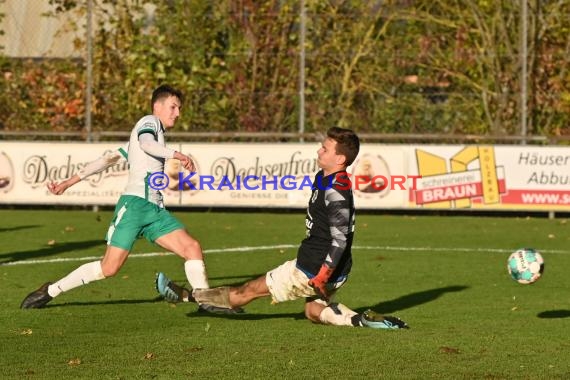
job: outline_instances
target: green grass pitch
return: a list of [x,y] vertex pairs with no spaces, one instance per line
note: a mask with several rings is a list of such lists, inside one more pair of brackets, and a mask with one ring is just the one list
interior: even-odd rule
[[[359,311],[370,309],[403,318],[412,328],[403,332],[316,325],[304,319],[302,300],[273,306],[266,298],[246,306],[246,315],[220,316],[198,313],[192,304],[171,305],[158,299],[154,287],[154,273],[161,270],[180,282],[185,280],[181,258],[171,255],[143,255],[163,250],[141,239],[135,246],[131,257],[117,276],[76,289],[55,299],[44,310],[19,310],[23,297],[47,280],[55,280],[104,251],[104,237],[112,212],[71,210],[0,210],[0,348],[0,378],[16,379],[369,379],[570,379],[570,221],[535,217],[357,215],[353,270],[348,283],[339,293],[337,300]],[[174,211],[204,247],[211,285],[236,284],[258,276],[295,255],[298,244],[304,235],[304,211],[284,213],[216,212]],[[520,285],[509,278],[505,263],[510,252],[522,247],[533,247],[544,253],[545,275],[534,285]]]

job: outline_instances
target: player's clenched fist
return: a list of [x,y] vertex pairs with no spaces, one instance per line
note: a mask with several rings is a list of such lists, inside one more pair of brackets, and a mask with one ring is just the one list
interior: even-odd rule
[[173,158],[177,159],[180,161],[183,168],[191,172],[195,172],[195,166],[193,160],[188,156],[184,154],[177,151],[175,153]]

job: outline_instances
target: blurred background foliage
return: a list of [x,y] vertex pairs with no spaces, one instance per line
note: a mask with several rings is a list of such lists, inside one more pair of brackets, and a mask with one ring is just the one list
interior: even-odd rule
[[[306,132],[323,130],[334,124],[351,127],[361,132],[437,134],[514,135],[521,134],[521,71],[525,57],[521,51],[521,1],[477,0],[306,0],[305,97]],[[94,21],[92,121],[94,131],[128,131],[142,115],[150,112],[149,98],[153,88],[165,82],[183,90],[185,98],[179,131],[297,132],[299,116],[300,0],[230,0],[217,2],[197,0],[93,0]],[[86,81],[85,58],[56,59],[18,59],[0,55],[3,76],[0,81],[1,129],[11,131],[84,131]],[[527,28],[528,102],[528,135],[570,136],[570,1],[528,0]],[[86,0],[49,0],[53,10],[44,17],[57,17],[62,14],[75,15],[67,28],[85,30]],[[86,39],[76,39],[73,47],[85,57]]]

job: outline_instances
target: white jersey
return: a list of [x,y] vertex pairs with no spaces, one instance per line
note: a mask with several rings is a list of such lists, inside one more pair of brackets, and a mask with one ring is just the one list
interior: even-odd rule
[[122,158],[126,158],[129,165],[129,175],[127,185],[122,195],[133,195],[139,197],[163,207],[163,197],[160,191],[153,188],[149,185],[149,177],[154,173],[163,173],[166,159],[174,157],[175,150],[165,147],[164,134],[165,130],[158,117],[151,115],[147,115],[139,120],[132,130],[129,143],[115,151],[107,152],[97,159],[82,167],[78,174],[81,180],[102,171],[115,164]]
[[[127,185],[123,193],[125,195],[135,195],[163,207],[163,197],[161,192],[149,186],[148,178],[151,174],[164,172],[164,167],[166,158],[151,155],[143,150],[139,141],[139,136],[147,133],[151,134],[160,147],[165,147],[164,134],[165,130],[160,121],[156,116],[148,115],[139,120],[131,132],[128,148],[129,176]],[[174,150],[167,150],[171,152],[168,156],[172,157]]]

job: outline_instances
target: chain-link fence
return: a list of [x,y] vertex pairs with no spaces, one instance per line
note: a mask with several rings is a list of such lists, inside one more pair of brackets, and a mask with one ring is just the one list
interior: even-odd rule
[[0,36],[2,75],[0,87],[0,136],[34,138],[56,134],[61,139],[98,139],[124,135],[148,108],[149,94],[158,83],[168,82],[182,89],[186,96],[180,131],[197,133],[204,138],[264,136],[277,139],[298,138],[335,124],[352,127],[372,139],[439,141],[454,140],[549,143],[570,140],[570,76],[567,71],[570,58],[569,18],[570,2],[515,1],[507,3],[442,1],[338,1],[282,0],[211,2],[192,0],[149,1],[125,0],[110,2],[99,0],[4,0],[1,5]]

